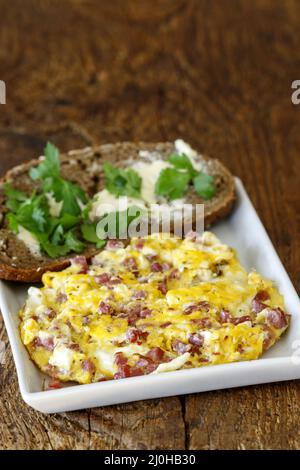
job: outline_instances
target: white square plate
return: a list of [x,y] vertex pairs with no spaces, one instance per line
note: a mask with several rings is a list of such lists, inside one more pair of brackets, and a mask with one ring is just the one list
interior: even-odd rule
[[292,316],[291,326],[283,338],[260,359],[258,360],[184,370],[84,385],[73,385],[57,390],[43,391],[44,376],[32,362],[20,340],[18,328],[18,312],[24,302],[28,286],[0,282],[0,305],[8,334],[16,366],[21,393],[25,402],[37,410],[48,413],[59,412],[168,396],[285,380],[300,378],[300,302],[296,292],[265,230],[252,205],[240,180],[236,179],[238,202],[231,216],[213,227],[212,231],[227,244],[235,248],[243,265],[249,270],[253,268],[276,283],[285,298],[287,310]]

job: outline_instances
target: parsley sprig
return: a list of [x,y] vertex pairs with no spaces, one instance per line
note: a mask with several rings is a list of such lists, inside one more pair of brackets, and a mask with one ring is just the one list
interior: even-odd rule
[[172,167],[163,169],[160,174],[156,183],[155,190],[157,195],[166,197],[167,199],[172,200],[182,198],[187,191],[190,185],[192,184],[196,193],[204,199],[209,200],[214,196],[216,191],[213,177],[210,175],[203,172],[199,172],[194,168],[190,159],[184,154],[179,154],[175,153],[169,156],[168,161],[174,166]]
[[[6,205],[9,210],[7,217],[9,228],[17,234],[21,225],[39,241],[42,251],[52,258],[64,256],[71,252],[81,253],[85,248],[88,241],[103,246],[104,242],[96,236],[96,224],[91,224],[88,219],[88,212],[83,208],[88,205],[88,198],[80,187],[62,177],[60,167],[59,151],[53,144],[48,143],[44,151],[45,157],[38,166],[31,169],[29,173],[31,179],[40,182],[40,188],[29,195],[13,187],[10,183],[6,183],[4,187],[6,198]],[[55,201],[63,203],[59,215],[52,217],[47,196],[50,192]],[[89,231],[85,230],[88,225]]]
[[124,169],[115,167],[108,162],[103,162],[103,168],[105,179],[105,186],[108,191],[113,194],[117,196],[140,197],[141,185],[141,178],[135,170],[131,168]]

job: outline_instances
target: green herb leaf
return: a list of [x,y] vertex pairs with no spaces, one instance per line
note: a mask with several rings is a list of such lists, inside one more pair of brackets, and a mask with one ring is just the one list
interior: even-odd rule
[[32,197],[27,198],[23,203],[21,203],[15,212],[16,219],[18,223],[32,233],[41,232],[45,232],[47,229],[49,218],[48,205],[45,196],[41,195],[37,196],[33,193]]
[[96,231],[97,226],[97,222],[95,223],[85,223],[81,225],[81,231],[83,238],[87,241],[91,243],[98,243],[100,239],[98,237]]
[[178,199],[184,196],[188,186],[190,180],[190,176],[188,172],[184,171],[180,171],[174,168],[166,168],[161,171],[158,179],[155,186],[155,193],[160,196],[163,196],[170,200]]
[[33,168],[29,171],[29,175],[33,180],[44,179],[48,177],[55,177],[60,175],[60,170],[59,151],[56,146],[48,142],[44,150],[45,158],[37,167]]
[[52,144],[48,142],[44,151],[45,155],[45,159],[35,168],[32,168],[29,173],[32,179],[37,180],[42,180],[42,188],[44,193],[53,193],[57,202],[63,201],[63,207],[62,212],[76,216],[81,214],[81,208],[78,199],[84,204],[86,201],[86,197],[84,191],[77,185],[67,180],[63,179],[60,175],[60,169],[59,150]]
[[168,160],[175,168],[180,169],[187,170],[190,175],[191,178],[195,177],[198,173],[194,168],[190,159],[184,154],[180,154],[174,153],[169,156]]
[[79,224],[81,219],[79,216],[75,216],[66,213],[58,219],[57,219],[59,224],[61,224],[65,231],[72,228]]
[[56,201],[63,201],[62,214],[66,213],[74,216],[78,216],[81,212],[81,208],[78,199],[84,204],[86,201],[86,197],[84,191],[78,186],[69,181],[63,179],[59,177],[55,177],[53,178],[47,178],[43,184],[43,188],[44,192],[53,192]]
[[99,249],[105,246],[105,245],[107,241],[108,240],[100,240],[100,238],[96,245],[96,248]]
[[211,199],[215,195],[216,191],[214,182],[214,178],[210,175],[200,172],[193,180],[193,182],[196,193],[204,199],[207,200]]
[[18,209],[21,203],[25,201],[28,197],[26,194],[21,191],[14,188],[13,187],[10,183],[5,183],[4,186],[4,193],[6,197],[6,207],[12,211],[12,212],[16,212]]
[[64,229],[62,225],[60,224],[59,224],[54,231],[54,232],[51,238],[51,243],[55,245],[58,245],[62,243],[64,236]]
[[141,188],[141,178],[136,171],[131,168],[125,169],[116,168],[108,162],[104,162],[103,167],[105,178],[105,186],[108,191],[113,194],[120,196],[125,195],[131,197],[139,197]]
[[67,232],[65,236],[65,242],[70,251],[75,251],[73,252],[79,253],[83,251],[85,247],[85,244],[76,237],[75,232],[74,230],[71,230]]
[[16,217],[15,214],[11,213],[8,213],[6,217],[8,224],[9,229],[15,233],[18,233],[18,227],[19,225]]
[[39,231],[44,231],[47,223],[46,217],[47,217],[46,213],[42,208],[37,205],[33,204],[32,218],[33,220],[36,224]]
[[102,248],[106,243],[106,240],[102,239],[100,239],[97,235],[97,224],[98,222],[94,223],[86,223],[81,226],[81,230],[83,238],[87,241],[91,243],[94,243],[98,249]]
[[48,256],[52,258],[56,258],[67,255],[70,251],[69,247],[66,244],[62,245],[55,245],[50,242],[47,238],[48,237],[42,236],[41,235],[37,237],[43,250],[47,253]]

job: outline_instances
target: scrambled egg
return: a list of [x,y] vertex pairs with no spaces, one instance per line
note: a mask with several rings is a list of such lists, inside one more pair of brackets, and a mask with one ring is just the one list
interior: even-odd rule
[[86,383],[201,366],[256,359],[277,341],[289,325],[289,315],[285,313],[283,299],[272,283],[255,272],[247,273],[238,261],[234,250],[223,244],[209,231],[202,235],[192,234],[182,240],[171,235],[157,234],[140,239],[134,238],[126,248],[118,241],[109,241],[105,250],[96,256],[89,266],[83,257],[77,257],[70,267],[61,272],[49,272],[43,275],[43,288],[31,287],[28,292],[28,299],[20,313],[21,321],[20,328],[22,340],[33,360],[43,372],[62,381],[72,381]]

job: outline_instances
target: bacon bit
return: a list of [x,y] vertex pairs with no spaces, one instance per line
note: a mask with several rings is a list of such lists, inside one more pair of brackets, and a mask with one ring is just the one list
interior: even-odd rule
[[165,271],[169,271],[167,270],[171,269],[171,265],[170,264],[165,262],[165,263],[162,264],[162,270]]
[[122,241],[114,239],[111,239],[107,241],[106,248],[107,249],[111,251],[119,249],[124,248],[124,245]]
[[172,342],[172,346],[173,350],[174,350],[180,354],[183,354],[189,351],[191,348],[190,346],[177,339],[176,339]]
[[252,320],[250,316],[246,315],[247,316],[236,317],[231,319],[231,323],[233,323],[235,325],[242,324],[240,323],[248,322],[248,321],[252,322]]
[[134,305],[129,309],[129,313],[133,313],[137,315],[140,315],[140,313],[142,309],[142,305],[139,303],[138,303]]
[[151,315],[151,310],[147,308],[146,308],[142,310],[141,311],[139,315],[141,318],[145,318]]
[[62,388],[62,384],[59,379],[53,378],[48,384],[48,389],[58,389]]
[[221,310],[219,318],[221,323],[227,323],[231,322],[232,317],[230,313],[231,312],[227,312],[229,311],[222,309],[224,310]]
[[107,284],[108,286],[112,286],[120,284],[123,281],[118,277],[120,276],[112,276],[108,282]]
[[122,373],[118,372],[116,373],[115,373],[113,377],[115,379],[113,380],[118,380],[124,378],[124,375]]
[[46,316],[50,319],[52,320],[53,319],[56,317],[56,313],[53,309],[49,308],[47,308],[45,312]]
[[126,333],[126,337],[129,342],[132,343],[142,344],[142,340],[147,338],[148,334],[149,334],[148,332],[144,332],[138,329],[129,329]]
[[269,306],[264,303],[264,302],[270,299],[269,293],[267,291],[263,290],[264,291],[260,291],[257,293],[252,301],[251,305],[252,309],[255,313],[259,313],[263,310]]
[[168,279],[163,279],[162,281],[158,283],[158,287],[157,287],[160,292],[164,295],[166,295],[168,291],[167,280]]
[[141,368],[137,367],[131,367],[130,370],[130,377],[132,377],[144,375],[144,371]]
[[137,304],[129,308],[127,312],[123,312],[117,316],[120,318],[127,318],[128,324],[132,326],[133,324],[134,326],[139,317],[140,318],[145,318],[151,315],[151,310],[147,308],[142,308],[141,304]]
[[237,351],[241,354],[245,352],[245,351],[242,345],[238,344],[237,349]]
[[206,301],[200,301],[198,304],[200,308],[201,309],[202,309],[208,312],[210,308],[210,306],[208,302]]
[[61,304],[67,301],[68,300],[68,296],[64,293],[59,293],[56,298],[56,302],[60,304]]
[[151,264],[151,271],[154,272],[162,272],[163,270],[163,269],[162,265],[158,262],[155,262]]
[[268,350],[273,343],[275,338],[275,334],[271,328],[269,326],[265,325],[263,327],[264,331],[263,350],[264,351]]
[[156,259],[158,255],[156,254],[148,254],[145,256],[147,260],[151,262],[152,261]]
[[131,271],[137,271],[138,269],[137,262],[135,258],[133,257],[129,257],[125,259],[123,263],[126,268]]
[[119,352],[115,354],[115,362],[118,368],[118,372],[114,375],[114,379],[119,379],[123,378],[130,377],[130,368],[128,364],[127,363],[127,358],[120,352]]
[[127,316],[126,314],[125,317],[127,317],[128,325],[132,326],[135,325],[138,318],[138,315],[137,315],[133,313],[132,313]]
[[82,369],[85,371],[89,372],[90,374],[94,374],[96,371],[96,367],[92,360],[88,359],[87,359],[82,362]]
[[279,308],[274,308],[276,309],[269,309],[267,315],[267,319],[271,325],[272,325],[277,329],[281,329],[288,325],[287,316],[287,315],[283,310]]
[[173,269],[169,275],[169,279],[178,279],[176,280],[180,279],[180,273],[178,269],[176,268],[174,269]]
[[201,347],[203,345],[204,341],[204,339],[202,335],[194,334],[190,334],[188,338],[189,342],[193,345],[199,347]]
[[149,364],[145,369],[145,373],[148,374],[152,373],[155,369],[156,370],[159,364],[157,363],[149,363]]
[[194,304],[195,305],[189,305],[189,306],[185,308],[183,313],[188,315],[189,314],[193,313],[195,311],[199,310],[199,309],[198,305]]
[[160,325],[162,327],[160,328],[165,328],[173,324],[170,322],[166,322]]
[[101,274],[94,277],[94,278],[97,284],[106,284],[110,279],[110,275],[107,273],[103,273]]
[[128,314],[125,314],[124,317],[127,318],[128,324],[132,326],[133,324],[134,326],[139,316],[139,314],[133,311]]
[[232,317],[232,315],[228,311],[223,309],[220,313],[220,321],[222,324],[225,323],[231,323],[235,325],[249,321],[251,322],[252,320],[252,318],[248,315],[243,316],[239,317]]
[[146,357],[153,361],[154,362],[160,362],[163,358],[165,353],[162,349],[158,347],[154,347],[147,352]]
[[201,301],[196,304],[190,305],[184,309],[184,314],[190,314],[194,312],[194,311],[201,310],[209,311],[210,306],[209,306],[208,302],[205,301]]
[[261,312],[263,310],[268,307],[268,305],[264,303],[254,299],[251,304],[252,310],[257,314]]
[[158,366],[158,364],[154,362],[149,358],[142,356],[139,357],[141,358],[137,361],[136,366],[143,370],[144,375],[145,374],[148,374],[154,371]]
[[141,367],[145,367],[149,365],[150,363],[150,359],[148,359],[143,356],[142,355],[138,361],[137,360],[136,366]]
[[122,352],[119,352],[115,353],[115,362],[117,366],[121,366],[126,364],[127,363],[127,359],[123,354]]
[[72,350],[79,351],[77,352],[81,351],[79,344],[75,343],[71,343],[69,346],[70,349]]
[[139,250],[140,250],[144,247],[145,243],[145,240],[141,238],[140,240],[139,238],[135,244],[135,248]]
[[49,351],[53,351],[54,349],[54,340],[52,337],[48,338],[41,339],[40,337],[36,337],[33,341],[32,344],[34,348],[39,347],[43,347],[47,350]]
[[131,376],[130,371],[130,366],[128,365],[124,365],[126,366],[122,367],[121,371],[116,373],[113,378],[116,380],[130,377]]
[[264,290],[260,291],[259,291],[254,298],[255,300],[262,301],[266,301],[270,299],[270,296],[268,292]]
[[114,313],[114,309],[113,308],[110,304],[106,303],[103,301],[101,301],[99,305],[98,310],[100,313],[112,315]]
[[88,265],[87,260],[85,256],[77,256],[71,259],[71,265],[74,266],[78,266],[82,269],[79,270],[79,274],[86,274],[88,271]]
[[122,282],[120,278],[117,276],[112,276],[108,273],[103,273],[99,275],[96,275],[94,278],[96,283],[100,285],[104,285],[111,286],[118,284]]
[[195,324],[200,328],[211,328],[212,326],[211,320],[207,317],[200,319],[192,319],[191,322]]
[[146,298],[147,296],[147,292],[145,290],[141,290],[139,291],[135,291],[137,292],[133,293],[132,298],[134,300],[141,300]]

